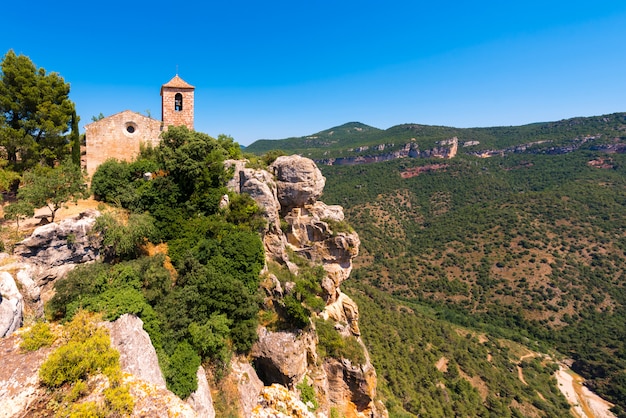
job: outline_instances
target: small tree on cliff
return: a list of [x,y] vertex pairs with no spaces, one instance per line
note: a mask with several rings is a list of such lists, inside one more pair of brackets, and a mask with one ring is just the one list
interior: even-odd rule
[[31,171],[25,172],[23,178],[23,185],[18,192],[18,199],[38,208],[46,205],[51,210],[51,222],[53,222],[57,211],[69,201],[75,202],[79,199],[88,197],[88,193],[83,174],[80,169],[69,160],[67,160],[62,164],[54,168],[44,167],[40,166]]

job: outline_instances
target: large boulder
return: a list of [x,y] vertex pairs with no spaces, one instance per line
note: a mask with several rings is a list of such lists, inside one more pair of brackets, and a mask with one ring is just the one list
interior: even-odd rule
[[314,203],[322,194],[325,183],[325,179],[313,160],[296,155],[289,156],[280,156],[271,164],[270,169],[276,177],[277,192],[277,196],[283,210],[286,211],[294,207],[301,207],[305,205]]
[[233,178],[229,181],[227,185],[229,189],[237,193],[248,193],[257,203],[265,211],[265,215],[268,220],[269,230],[271,231],[276,228],[279,228],[279,217],[280,205],[278,201],[277,194],[276,185],[271,174],[264,170],[258,169],[246,168],[247,160],[226,160],[224,166],[228,169],[233,169]]
[[239,395],[239,399],[242,412],[242,416],[247,417],[251,416],[253,409],[257,406],[258,398],[264,386],[262,381],[260,380],[251,364],[246,361],[246,359],[234,358],[231,364],[231,370],[236,382]]
[[384,416],[384,413],[378,412],[374,401],[376,394],[376,386],[377,380],[375,371],[372,365],[368,363],[363,365],[352,365],[348,360],[344,359],[340,360],[332,358],[327,358],[324,362],[323,366],[328,378],[330,404],[340,408],[341,412],[347,416],[365,417],[380,416]]

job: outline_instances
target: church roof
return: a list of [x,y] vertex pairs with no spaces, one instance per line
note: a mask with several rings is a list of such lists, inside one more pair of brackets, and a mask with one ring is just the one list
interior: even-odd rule
[[171,80],[162,86],[162,88],[168,87],[173,88],[194,89],[194,86],[191,85],[186,82],[176,74]]

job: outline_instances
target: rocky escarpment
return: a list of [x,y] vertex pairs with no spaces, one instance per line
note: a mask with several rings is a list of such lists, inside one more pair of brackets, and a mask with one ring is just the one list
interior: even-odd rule
[[[386,410],[376,402],[376,374],[360,336],[357,305],[339,287],[350,276],[353,258],[358,255],[360,241],[357,234],[345,225],[343,210],[340,206],[329,206],[318,200],[323,191],[325,179],[313,161],[299,156],[283,156],[276,159],[267,170],[246,168],[245,161],[228,161],[226,166],[234,168],[234,176],[228,187],[239,193],[249,193],[265,211],[268,222],[263,238],[268,262],[277,262],[287,266],[292,273],[297,274],[299,269],[288,254],[294,253],[323,268],[325,273],[322,282],[323,296],[326,306],[319,316],[334,319],[337,329],[342,335],[356,338],[365,353],[364,364],[354,364],[343,358],[320,358],[317,348],[319,343],[314,324],[299,330],[272,331],[262,327],[259,332],[259,339],[250,353],[257,377],[264,383],[264,389],[257,393],[258,402],[251,410],[258,416],[267,416],[269,405],[274,405],[271,393],[283,393],[277,385],[297,395],[304,381],[313,385],[319,405],[315,416],[329,416],[331,408],[346,415],[359,417],[386,416]],[[269,274],[272,287],[267,289],[268,296],[286,296],[293,292],[293,283],[282,284]]]

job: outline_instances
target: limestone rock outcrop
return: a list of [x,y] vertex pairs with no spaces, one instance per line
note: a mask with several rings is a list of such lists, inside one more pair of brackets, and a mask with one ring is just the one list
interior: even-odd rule
[[235,358],[231,363],[231,370],[235,378],[238,391],[240,404],[243,416],[248,417],[252,415],[252,411],[258,405],[258,397],[263,389],[265,384],[261,381],[252,365],[242,358]]
[[[269,224],[263,235],[267,260],[286,265],[293,275],[298,273],[298,267],[289,260],[288,253],[293,252],[324,268],[325,276],[322,280],[323,298],[326,305],[320,316],[335,320],[342,336],[355,338],[360,336],[358,306],[340,290],[340,285],[351,275],[352,261],[358,254],[360,241],[357,233],[344,223],[344,215],[342,206],[329,205],[317,200],[322,194],[326,180],[313,161],[296,155],[279,157],[265,170],[246,168],[245,162],[237,161],[226,162],[234,171],[234,178],[228,185],[233,191],[250,194],[264,211]],[[262,327],[258,330],[259,338],[250,355],[257,373],[251,374],[248,363],[242,362],[233,363],[233,370],[238,377],[244,415],[273,416],[273,399],[280,399],[282,391],[297,393],[296,387],[307,377],[315,389],[320,405],[316,416],[328,416],[331,407],[336,408],[347,416],[362,417],[386,416],[385,408],[376,405],[376,375],[364,345],[360,342],[365,354],[366,362],[362,365],[352,365],[349,361],[319,357],[317,353],[317,335],[314,329],[293,331],[270,331]],[[272,275],[268,273],[268,298],[280,298],[293,292],[295,283],[289,282],[282,284]],[[262,392],[260,399],[250,399],[250,392],[256,395]],[[283,406],[288,401],[279,400]]]
[[160,370],[157,355],[149,336],[143,329],[143,321],[135,315],[125,314],[112,322],[105,322],[104,324],[109,330],[111,341],[111,345],[120,352],[120,366],[124,372],[132,374],[137,378],[158,386],[166,387],[166,383]]
[[19,347],[21,339],[18,335],[14,334],[5,338],[0,338],[0,357],[2,361],[2,367],[0,367],[0,417],[21,417],[28,416],[29,406],[35,404],[45,390],[40,384],[39,377],[39,369],[53,348],[43,348],[37,351],[23,352]]
[[92,231],[99,212],[91,210],[82,213],[76,217],[63,220],[59,223],[52,223],[36,228],[31,235],[15,246],[13,255],[0,254],[0,331],[0,337],[8,335],[21,325],[21,319],[26,312],[34,317],[43,317],[43,304],[52,296],[52,289],[55,281],[80,264],[93,261],[98,257],[102,239]]
[[[125,314],[112,322],[105,322],[104,326],[108,328],[112,346],[120,352],[120,366],[124,372],[132,375],[133,380],[146,382],[162,391],[166,389],[166,383],[160,369],[156,352],[147,333],[143,330],[143,321],[134,315]],[[201,365],[197,370],[198,389],[190,395],[186,403],[194,412],[188,416],[214,418],[215,414],[210,390],[204,369]],[[181,406],[181,411],[185,411],[187,407]],[[171,396],[165,391],[166,396]]]
[[281,206],[285,210],[315,202],[322,194],[325,183],[325,179],[317,166],[312,160],[296,155],[289,156],[280,156],[271,164],[270,169],[273,173],[276,179],[277,191],[277,196]]
[[196,391],[192,393],[186,401],[186,403],[192,407],[197,417],[208,418],[214,418],[216,415],[209,385],[204,368],[200,366],[197,372],[198,387]]
[[273,385],[264,387],[258,399],[258,405],[253,409],[251,417],[255,418],[315,418],[315,415],[309,411],[307,406],[295,394],[279,384],[271,384]]
[[[376,393],[376,374],[373,366],[369,363],[362,365],[353,365],[346,359],[341,360],[329,358],[325,360],[324,366],[329,382],[329,386],[333,388],[329,394],[331,404],[344,405],[344,411],[349,411],[355,414],[359,413],[366,416],[378,415],[374,401]],[[350,402],[346,404],[347,398]]]
[[293,388],[300,381],[307,371],[307,352],[303,342],[296,333],[283,331],[279,332],[271,332],[264,328],[261,328],[258,333],[259,339],[253,348],[251,355],[254,359],[255,368],[259,371],[261,380],[267,385],[276,383],[289,388]]
[[77,265],[95,260],[98,256],[102,240],[92,231],[96,218],[100,215],[98,211],[89,210],[73,218],[66,219],[58,223],[52,223],[36,228],[31,236],[17,244],[14,249],[14,255],[34,267],[34,274],[33,278],[38,286],[42,287],[48,283],[62,277]]

